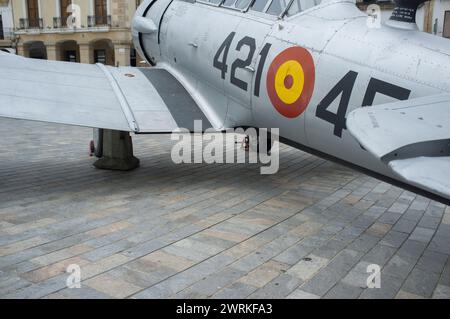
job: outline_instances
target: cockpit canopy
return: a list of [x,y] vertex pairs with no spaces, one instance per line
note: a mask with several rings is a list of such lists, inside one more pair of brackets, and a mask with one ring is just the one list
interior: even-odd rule
[[247,11],[265,14],[278,17],[284,15],[291,16],[320,4],[322,0],[196,0],[199,2],[205,3],[241,11]]

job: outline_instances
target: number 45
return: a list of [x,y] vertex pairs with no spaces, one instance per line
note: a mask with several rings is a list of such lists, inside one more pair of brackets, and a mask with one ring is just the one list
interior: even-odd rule
[[[346,124],[346,116],[354,86],[359,73],[350,70],[336,85],[319,104],[316,111],[316,116],[325,121],[334,125],[334,135],[342,138],[343,130],[347,129]],[[378,93],[400,100],[406,100],[409,98],[411,91],[409,90],[381,80],[375,78],[371,78],[364,97],[362,105],[363,107],[372,106],[376,95]],[[341,96],[337,113],[334,113],[328,110],[331,105],[339,96]]]

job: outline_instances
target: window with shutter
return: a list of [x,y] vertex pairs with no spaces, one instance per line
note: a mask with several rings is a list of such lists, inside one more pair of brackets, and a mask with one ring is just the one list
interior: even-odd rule
[[450,11],[446,11],[445,13],[444,20],[444,25],[443,36],[447,38],[450,38]]
[[70,14],[67,9],[72,4],[72,0],[60,0],[60,11],[61,22],[62,26],[67,26],[67,21]]
[[39,23],[39,13],[38,0],[27,0],[28,19],[28,23],[29,27],[32,27],[39,28],[40,24]]
[[107,0],[95,0],[95,19],[96,25],[106,25],[107,23]]

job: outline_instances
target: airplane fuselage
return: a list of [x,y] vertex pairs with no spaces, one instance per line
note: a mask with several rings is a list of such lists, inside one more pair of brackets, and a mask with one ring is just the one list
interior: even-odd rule
[[[361,147],[346,129],[346,115],[356,108],[432,95],[450,91],[450,41],[414,30],[389,26],[371,27],[367,16],[352,3],[326,3],[282,19],[250,11],[242,12],[199,2],[176,0],[146,0],[135,14],[152,19],[158,29],[156,33],[135,35],[135,44],[142,55],[155,64],[169,69],[186,88],[216,127],[242,127],[279,128],[283,140],[309,148],[381,174],[395,178],[385,165],[376,160]],[[301,82],[301,92],[294,89]],[[293,56],[302,56],[299,62]]]

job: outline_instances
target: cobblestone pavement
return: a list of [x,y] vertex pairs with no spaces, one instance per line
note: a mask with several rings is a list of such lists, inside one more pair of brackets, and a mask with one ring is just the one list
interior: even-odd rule
[[[286,146],[281,147],[281,171],[275,176],[261,176],[257,165],[174,165],[169,158],[173,143],[168,136],[135,136],[135,152],[142,162],[142,168],[130,173],[100,171],[91,167],[94,159],[87,156],[87,146],[92,134],[89,129],[1,119],[0,125],[0,297],[7,298],[281,298],[450,298],[450,208]],[[81,266],[82,289],[68,289],[66,267],[73,264]],[[380,289],[367,289],[367,265],[376,264],[382,267]]]

